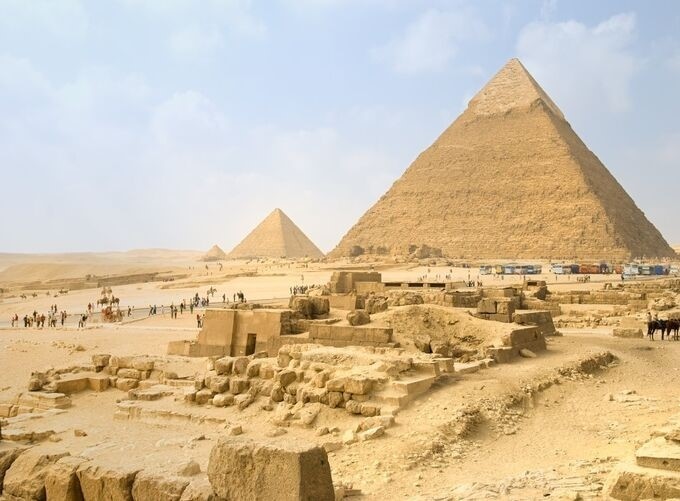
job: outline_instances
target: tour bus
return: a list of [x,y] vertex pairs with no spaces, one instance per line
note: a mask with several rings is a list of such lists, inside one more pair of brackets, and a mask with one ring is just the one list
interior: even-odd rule
[[640,274],[640,270],[638,265],[636,264],[627,264],[629,265],[624,265],[623,269],[623,273],[624,275],[635,276]]
[[481,265],[479,271],[480,275],[489,275],[493,273],[494,267],[490,265]]
[[550,273],[555,274],[562,274],[564,273],[564,269],[562,264],[552,264],[550,269]]

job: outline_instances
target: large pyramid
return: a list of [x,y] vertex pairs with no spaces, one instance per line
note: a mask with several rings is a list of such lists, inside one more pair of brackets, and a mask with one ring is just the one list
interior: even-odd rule
[[300,258],[304,257],[319,258],[325,256],[319,249],[293,222],[284,212],[277,208],[271,213],[239,244],[228,254],[229,258],[271,257]]
[[577,136],[558,108],[517,59],[511,59],[470,102],[467,109],[430,147],[420,154],[402,176],[360,219],[331,253],[331,257],[347,256],[355,245],[370,253],[406,254],[416,246],[426,245],[441,249],[446,256],[468,258],[548,258],[621,259],[638,256],[657,257],[674,256],[673,250],[608,170]]

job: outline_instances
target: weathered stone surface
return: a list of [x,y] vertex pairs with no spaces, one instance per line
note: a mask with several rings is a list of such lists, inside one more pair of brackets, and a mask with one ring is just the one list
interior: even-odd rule
[[209,389],[217,393],[223,393],[229,389],[229,382],[230,380],[228,376],[212,376],[210,379]]
[[195,393],[195,400],[196,404],[201,405],[203,405],[207,403],[212,397],[212,391],[208,389],[202,389]]
[[643,332],[641,328],[631,328],[615,327],[612,332],[613,336],[617,337],[626,338],[643,338]]
[[3,485],[3,494],[27,500],[46,500],[45,479],[49,468],[60,459],[69,453],[49,447],[37,447],[22,452],[13,462],[5,474]]
[[364,376],[352,376],[346,380],[344,387],[344,391],[349,393],[361,395],[365,395],[369,393],[372,386],[372,381]]
[[345,392],[345,385],[348,378],[342,377],[337,377],[339,378],[334,378],[327,381],[326,385],[326,389],[330,392]]
[[214,369],[218,375],[229,375],[232,371],[234,361],[233,357],[224,357],[215,361],[214,365]]
[[431,341],[429,336],[423,336],[422,335],[414,337],[414,344],[418,350],[424,353],[432,353],[431,346]]
[[116,388],[123,391],[128,391],[137,387],[139,383],[138,379],[127,378],[123,378],[119,377],[116,381]]
[[364,441],[374,439],[383,435],[385,431],[384,427],[380,426],[376,426],[378,427],[371,428],[367,430],[358,433],[358,437],[360,441]]
[[208,468],[208,476],[214,491],[221,497],[243,501],[256,500],[301,501],[335,501],[330,468],[325,450],[315,445],[297,440],[279,440],[274,443],[247,441],[237,441],[237,439],[221,438],[211,451]]
[[234,395],[227,393],[222,393],[214,396],[213,399],[213,405],[216,407],[223,407],[231,405],[234,403]]
[[248,378],[258,377],[260,373],[260,368],[262,364],[262,360],[255,359],[248,364],[248,365],[245,373]]
[[293,370],[284,369],[277,374],[275,380],[280,383],[282,387],[286,387],[297,380],[296,374]]
[[672,440],[668,440],[664,437],[656,437],[642,445],[635,453],[637,465],[641,466],[674,471],[680,471],[680,444]]
[[248,379],[240,377],[234,377],[230,379],[229,391],[235,395],[243,393],[247,391],[250,385]]
[[2,487],[5,475],[12,464],[21,453],[26,450],[25,446],[13,444],[8,444],[4,442],[0,442],[0,493],[2,493]]
[[351,326],[357,326],[364,325],[370,323],[370,315],[364,310],[355,310],[347,313],[347,320]]
[[149,371],[153,370],[155,365],[153,360],[147,357],[135,357],[132,361],[132,367],[139,371]]
[[245,375],[248,366],[250,362],[250,358],[244,356],[242,357],[235,357],[233,364],[233,373],[241,375]]
[[120,378],[141,379],[141,375],[140,371],[136,369],[126,368],[122,368],[120,369],[119,369],[116,375]]
[[251,393],[244,393],[234,396],[234,403],[239,410],[243,410],[255,401],[255,396]]
[[135,477],[139,470],[135,469],[126,469],[122,468],[118,469],[109,468],[94,462],[83,463],[77,470],[77,474],[85,500],[132,501],[132,489]]
[[180,501],[227,501],[214,493],[207,476],[192,480],[187,486],[181,496]]
[[109,362],[111,358],[111,354],[94,354],[91,358],[92,364],[96,367],[105,367],[109,365]]
[[48,469],[45,480],[46,496],[48,500],[75,501],[81,501],[84,499],[78,478],[76,472],[80,465],[86,461],[85,459],[72,456],[67,456],[60,459]]
[[189,480],[162,472],[143,470],[135,476],[132,488],[132,494],[134,501],[179,501],[184,490],[189,483]]
[[628,501],[636,501],[642,499],[663,499],[680,498],[680,473],[676,472],[641,467],[633,464],[623,464],[615,468],[608,478],[603,488],[603,494],[617,500]]
[[528,349],[524,348],[522,349],[520,349],[519,352],[520,356],[526,358],[536,358],[537,356],[534,352]]

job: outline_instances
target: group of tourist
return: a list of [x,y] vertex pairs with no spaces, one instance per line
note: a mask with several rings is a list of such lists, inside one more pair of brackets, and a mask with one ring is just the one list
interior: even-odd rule
[[316,283],[311,285],[296,285],[292,286],[289,288],[291,296],[292,295],[303,295],[307,293],[310,289],[313,289],[317,287]]
[[[47,323],[48,327],[56,328],[58,323],[63,326],[68,315],[66,311],[58,311],[57,305],[52,305],[47,315],[41,314],[34,310],[34,312],[30,315],[24,315],[22,320],[25,328],[33,327],[40,328],[44,328]],[[19,315],[15,313],[10,318],[11,327],[18,327],[20,324],[20,320]]]

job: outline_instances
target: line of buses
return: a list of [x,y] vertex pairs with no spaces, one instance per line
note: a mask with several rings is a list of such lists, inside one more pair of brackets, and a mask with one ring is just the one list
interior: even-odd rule
[[[611,265],[606,263],[592,264],[568,264],[562,263],[550,265],[549,273],[558,275],[579,274],[615,274],[627,276],[652,276],[675,275],[680,274],[680,266],[676,265],[646,264],[627,264]],[[480,275],[537,275],[543,273],[543,266],[535,264],[526,264],[508,263],[510,264],[486,265],[481,265],[479,271]]]

